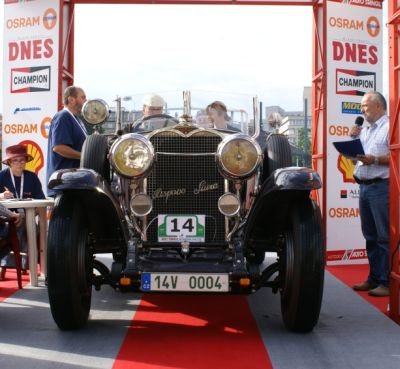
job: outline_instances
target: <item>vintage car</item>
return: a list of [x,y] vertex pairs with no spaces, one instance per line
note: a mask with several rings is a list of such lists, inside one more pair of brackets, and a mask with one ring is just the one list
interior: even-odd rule
[[[256,140],[260,127],[257,99],[253,104],[254,119],[244,116],[233,124],[242,130],[217,129],[198,124],[191,114],[191,93],[183,92],[183,114],[178,118],[165,114],[144,118],[130,127],[133,132],[125,132],[121,129],[110,135],[95,133],[87,137],[83,148],[80,168],[56,171],[50,178],[48,187],[58,190],[49,225],[47,264],[47,283],[51,312],[58,327],[63,330],[82,328],[88,321],[93,287],[98,291],[103,284],[124,292],[252,294],[262,287],[270,287],[275,293],[279,292],[284,325],[291,331],[310,332],[318,321],[323,292],[325,249],[320,210],[311,197],[312,192],[322,186],[319,175],[309,168],[292,166],[290,147],[286,138],[278,134],[269,134],[263,152]],[[108,107],[101,99],[87,101],[83,109],[83,116],[88,123],[95,125],[102,123],[107,117]],[[98,259],[103,254],[112,255],[112,265],[106,265]]]

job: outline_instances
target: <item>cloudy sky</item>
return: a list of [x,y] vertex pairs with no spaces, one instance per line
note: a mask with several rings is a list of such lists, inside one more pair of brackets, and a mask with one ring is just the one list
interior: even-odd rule
[[[77,5],[76,9],[75,70],[75,84],[82,86],[90,98],[102,98],[112,105],[116,96],[133,96],[133,100],[125,103],[129,109],[140,105],[139,95],[150,92],[183,91],[181,90],[228,92],[250,97],[256,94],[265,105],[279,105],[288,110],[302,110],[302,87],[311,85],[312,63],[312,7],[250,6],[100,5]],[[1,25],[0,32],[2,37],[4,18],[4,6],[2,0],[0,4]],[[3,106],[0,101],[0,113]]]

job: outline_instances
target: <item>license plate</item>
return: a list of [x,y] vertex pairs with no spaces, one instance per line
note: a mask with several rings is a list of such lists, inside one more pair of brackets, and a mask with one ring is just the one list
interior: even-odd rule
[[180,242],[184,241],[193,242],[205,242],[205,215],[170,215],[160,214],[158,217],[158,242]]
[[229,292],[229,278],[228,274],[185,274],[181,273],[177,274],[171,273],[143,273],[141,280],[141,291],[164,291],[209,292]]

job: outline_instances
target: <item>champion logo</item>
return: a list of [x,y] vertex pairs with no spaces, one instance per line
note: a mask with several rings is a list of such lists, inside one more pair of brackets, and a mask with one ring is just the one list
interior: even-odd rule
[[51,67],[49,66],[45,66],[41,67],[35,67],[17,68],[11,69],[11,93],[20,93],[33,92],[50,91]]
[[360,71],[344,69],[336,69],[336,94],[349,95],[358,96],[362,96],[369,91],[376,91],[376,73],[367,71]]

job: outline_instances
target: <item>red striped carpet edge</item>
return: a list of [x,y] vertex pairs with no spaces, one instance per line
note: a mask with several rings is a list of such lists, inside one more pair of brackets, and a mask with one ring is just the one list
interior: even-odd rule
[[[4,301],[4,300],[12,295],[16,292],[18,291],[18,285],[16,271],[15,269],[8,269],[6,273],[6,278],[4,281],[0,281],[0,302]],[[29,283],[29,275],[22,275],[22,286],[24,286]]]
[[113,369],[132,368],[144,369],[169,368],[202,369],[206,368],[231,369],[270,369],[272,365],[252,315],[245,296],[235,295],[176,295],[148,294],[144,295],[114,364]]
[[[327,266],[326,269],[338,279],[351,288],[354,284],[363,282],[367,279],[369,271],[369,264],[361,264],[359,265],[343,265]],[[361,297],[367,301],[372,305],[385,314],[388,315],[388,311],[389,297],[373,297],[369,296],[367,291],[363,292],[354,291],[354,293],[358,293]]]

